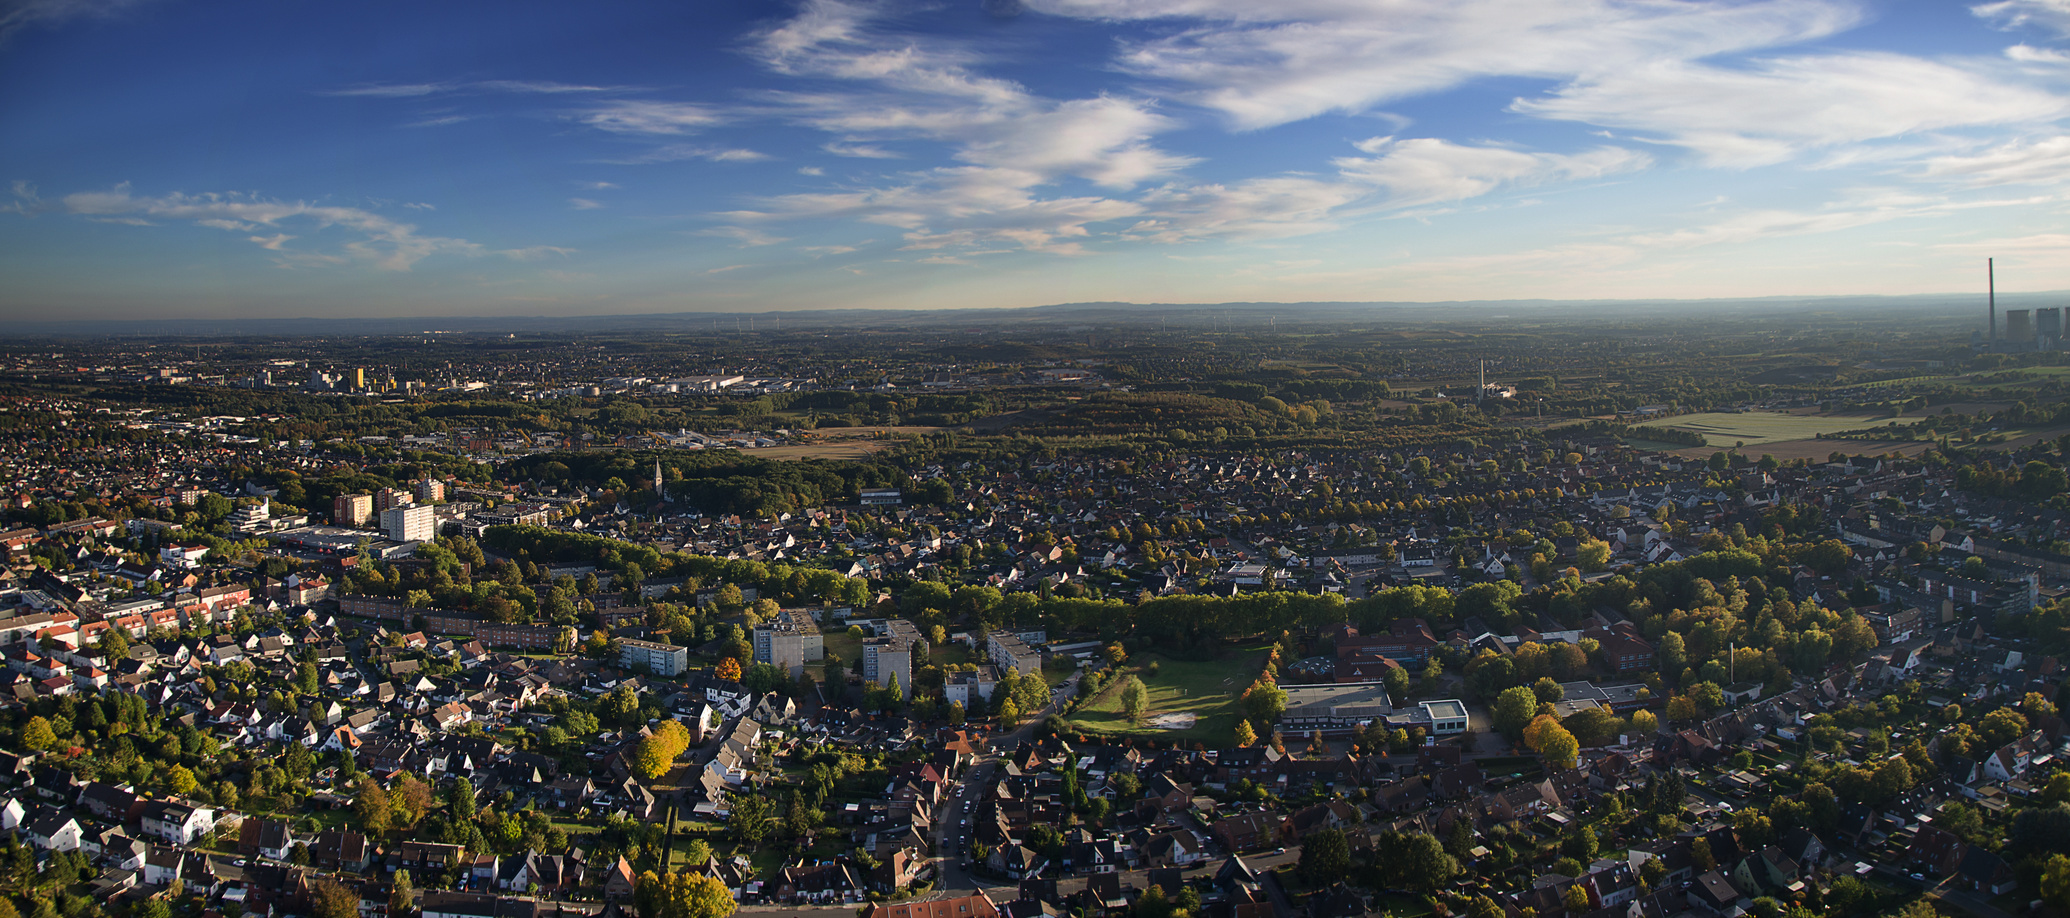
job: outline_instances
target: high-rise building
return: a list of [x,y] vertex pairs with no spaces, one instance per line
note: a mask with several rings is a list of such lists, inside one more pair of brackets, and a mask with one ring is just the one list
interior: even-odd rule
[[332,518],[335,525],[356,527],[365,525],[371,518],[374,511],[372,496],[367,494],[344,494],[334,499]]
[[782,610],[775,617],[752,630],[753,661],[775,665],[795,680],[804,674],[805,664],[824,660],[824,640],[817,624],[805,610]]
[[435,503],[445,500],[445,485],[443,481],[431,478],[426,478],[419,481],[416,485],[416,500],[420,503]]
[[389,539],[401,542],[430,541],[436,537],[437,523],[434,508],[422,505],[412,506],[398,506],[382,512],[380,517],[383,533]]
[[411,493],[407,491],[391,488],[383,488],[374,495],[374,511],[380,513],[396,507],[410,505],[413,501]]
[[913,623],[900,619],[888,619],[874,626],[878,636],[867,639],[863,643],[865,679],[888,687],[892,675],[897,675],[902,690],[910,697],[913,689],[913,664],[916,654],[924,659],[927,652],[927,643]]
[[356,391],[365,389],[366,385],[365,374],[365,370],[358,368],[351,370],[351,388]]

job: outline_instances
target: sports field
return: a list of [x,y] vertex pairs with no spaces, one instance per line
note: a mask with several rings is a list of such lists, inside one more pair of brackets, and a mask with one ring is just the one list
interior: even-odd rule
[[1871,419],[1865,417],[1841,417],[1826,415],[1797,415],[1763,411],[1742,413],[1718,412],[1687,415],[1654,422],[1654,426],[1690,430],[1704,435],[1713,447],[1729,447],[1742,442],[1748,446],[1813,438],[1821,433],[1848,430],[1867,426]]
[[[1174,660],[1151,652],[1127,660],[1126,668],[1144,682],[1148,695],[1148,709],[1143,724],[1131,724],[1122,710],[1119,679],[1069,717],[1074,729],[1085,733],[1232,743],[1237,720],[1239,695],[1256,679],[1263,663],[1263,647],[1238,650],[1222,659],[1210,661]],[[1159,674],[1152,676],[1146,671],[1150,662],[1158,662]],[[1187,721],[1189,714],[1192,722],[1181,730],[1170,728]]]

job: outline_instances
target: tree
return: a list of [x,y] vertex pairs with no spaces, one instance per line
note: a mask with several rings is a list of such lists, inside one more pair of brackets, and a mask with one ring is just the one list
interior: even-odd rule
[[1235,742],[1238,747],[1247,747],[1257,740],[1257,735],[1248,720],[1239,720],[1235,732]]
[[1270,728],[1286,710],[1287,693],[1270,679],[1261,678],[1244,693],[1242,700],[1246,715],[1255,728],[1261,731]]
[[1385,885],[1428,892],[1434,891],[1449,883],[1460,870],[1457,860],[1447,853],[1436,837],[1423,833],[1404,833],[1389,831],[1382,833],[1376,841],[1373,860]]
[[1351,867],[1348,843],[1343,832],[1336,829],[1323,829],[1309,835],[1303,842],[1297,869],[1301,877],[1312,885],[1323,885],[1345,876]]
[[1577,764],[1579,743],[1573,734],[1555,722],[1541,734],[1538,751],[1544,759],[1547,768],[1557,770],[1571,769]]
[[414,828],[432,808],[433,794],[429,785],[413,776],[406,774],[398,778],[391,795],[397,815],[401,818],[403,828]]
[[1658,731],[1658,718],[1650,711],[1641,709],[1633,712],[1630,720],[1631,732],[1641,739],[1649,738]]
[[1584,573],[1596,573],[1604,570],[1612,554],[1610,545],[1600,540],[1590,539],[1581,543],[1576,550],[1577,564]]
[[1520,740],[1524,730],[1538,714],[1539,698],[1531,687],[1515,686],[1504,690],[1498,695],[1492,713],[1495,727],[1513,742]]
[[774,813],[774,806],[764,795],[742,794],[731,797],[732,808],[728,824],[742,843],[751,846],[758,843],[767,836]]
[[353,803],[353,807],[361,827],[373,838],[378,839],[389,829],[394,812],[394,806],[387,791],[370,777],[363,780]]
[[672,873],[659,875],[648,870],[638,878],[635,891],[636,910],[640,918],[728,918],[737,907],[723,883],[715,878],[700,873]]
[[414,890],[410,873],[407,869],[398,869],[393,879],[388,913],[392,916],[401,916],[407,914],[414,906]]
[[317,918],[358,918],[359,895],[333,880],[326,878],[319,878],[310,885],[311,913]]
[[1590,910],[1590,897],[1582,884],[1574,883],[1569,886],[1562,896],[1562,903],[1569,913],[1578,915]]
[[2062,854],[2054,854],[2047,859],[2043,868],[2040,883],[2042,898],[2057,909],[2070,908],[2070,858]]
[[1020,708],[1011,698],[1006,698],[998,708],[998,719],[1002,725],[1015,726],[1019,725],[1022,715]]
[[128,635],[123,628],[110,627],[103,632],[99,642],[101,650],[111,666],[126,656],[130,646]]
[[1139,724],[1147,711],[1148,698],[1146,686],[1134,674],[1126,677],[1121,688],[1121,702],[1123,710],[1131,724]]
[[23,747],[32,750],[43,750],[54,746],[58,741],[49,721],[40,715],[31,717],[24,727],[21,736],[20,742]]
[[739,661],[731,657],[726,657],[721,660],[715,669],[715,677],[724,681],[739,682],[742,676],[742,670]]
[[690,735],[680,722],[668,718],[646,737],[642,739],[634,754],[634,768],[649,780],[656,778],[670,770],[674,762],[690,745]]
[[183,765],[173,765],[167,772],[166,779],[166,785],[174,794],[183,796],[194,792],[198,786],[199,782],[193,772]]

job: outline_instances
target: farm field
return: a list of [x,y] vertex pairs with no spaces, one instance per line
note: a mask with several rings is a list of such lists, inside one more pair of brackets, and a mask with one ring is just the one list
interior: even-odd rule
[[1872,422],[1869,417],[1814,416],[1785,414],[1780,412],[1714,412],[1681,416],[1657,422],[1657,426],[1693,431],[1702,434],[1716,447],[1730,447],[1735,443],[1743,443],[1750,447],[1760,444],[1815,438],[1820,433],[1861,428]]
[[[1244,647],[1220,659],[1206,661],[1176,660],[1151,652],[1129,659],[1126,669],[1143,681],[1148,691],[1148,709],[1142,725],[1130,724],[1122,710],[1119,678],[1069,718],[1073,728],[1084,733],[1227,743],[1234,734],[1238,717],[1239,696],[1257,676],[1263,664],[1264,646]],[[1183,722],[1189,714],[1193,723],[1181,729],[1168,729],[1155,725],[1160,718],[1167,724]],[[1152,676],[1146,670],[1153,660],[1159,665],[1159,674]]]

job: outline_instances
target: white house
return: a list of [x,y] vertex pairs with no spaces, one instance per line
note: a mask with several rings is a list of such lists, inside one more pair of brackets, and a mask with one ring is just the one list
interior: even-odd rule
[[181,846],[190,845],[215,829],[215,812],[212,808],[195,806],[167,801],[152,801],[145,807],[141,825],[143,833]]
[[39,807],[38,811],[27,821],[27,835],[35,845],[50,851],[73,851],[82,847],[83,831],[77,820],[64,812],[51,807]]

